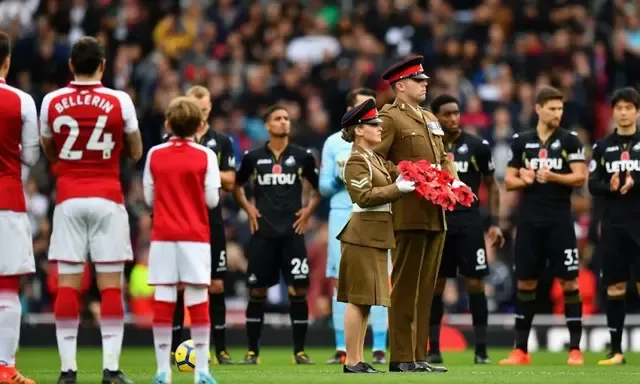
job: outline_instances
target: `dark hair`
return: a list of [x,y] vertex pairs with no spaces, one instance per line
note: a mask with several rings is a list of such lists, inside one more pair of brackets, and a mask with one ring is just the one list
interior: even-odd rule
[[165,112],[165,118],[170,126],[172,134],[178,137],[183,138],[189,137],[194,135],[202,123],[203,118],[201,109],[191,98],[182,96],[172,100]]
[[287,108],[280,104],[276,104],[269,106],[266,110],[263,115],[263,121],[266,123],[270,118],[273,113],[280,110],[284,110],[284,111],[288,112]]
[[614,107],[617,103],[622,101],[630,103],[634,105],[637,110],[640,105],[640,94],[635,88],[631,87],[625,87],[615,91],[612,97],[611,102],[611,106]]
[[73,46],[71,52],[71,63],[74,70],[74,74],[79,75],[93,75],[99,68],[105,58],[105,54],[103,48],[100,44],[97,39],[89,36],[84,36],[77,41]]
[[343,128],[341,132],[341,136],[343,140],[349,143],[352,143],[355,139],[355,129],[357,126],[353,125],[355,126],[351,126]]
[[542,86],[538,91],[535,97],[535,101],[536,105],[543,106],[548,102],[554,100],[558,100],[563,101],[564,97],[563,93],[559,90],[553,87],[549,86]]
[[355,107],[356,100],[358,95],[359,95],[376,98],[376,93],[374,90],[367,88],[361,87],[363,88],[358,88],[353,90],[349,92],[346,98],[348,108],[349,107]]
[[450,95],[446,94],[442,94],[434,99],[430,104],[432,113],[436,114],[439,113],[440,109],[443,105],[451,103],[456,103],[454,104],[459,105],[459,101],[454,97]]
[[0,64],[4,62],[7,57],[11,55],[11,40],[8,34],[2,31],[0,31]]

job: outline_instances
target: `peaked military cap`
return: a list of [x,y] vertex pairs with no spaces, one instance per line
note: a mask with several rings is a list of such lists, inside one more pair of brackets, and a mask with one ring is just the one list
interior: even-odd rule
[[347,111],[343,117],[341,121],[341,127],[344,128],[361,124],[378,124],[382,123],[382,120],[378,118],[378,112],[376,108],[376,102],[372,99],[368,99],[368,100]]
[[424,57],[417,54],[417,56],[412,56],[407,58],[401,62],[396,64],[387,70],[382,74],[382,78],[388,82],[393,83],[403,79],[410,78],[418,80],[425,80],[430,78],[424,74],[424,70],[422,64]]

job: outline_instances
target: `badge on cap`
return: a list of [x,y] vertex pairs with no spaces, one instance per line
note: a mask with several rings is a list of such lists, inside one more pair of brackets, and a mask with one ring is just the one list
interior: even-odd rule
[[431,122],[427,122],[426,124],[428,128],[431,132],[432,134],[442,136],[444,135],[444,133],[439,123],[440,122],[434,121],[429,121]]

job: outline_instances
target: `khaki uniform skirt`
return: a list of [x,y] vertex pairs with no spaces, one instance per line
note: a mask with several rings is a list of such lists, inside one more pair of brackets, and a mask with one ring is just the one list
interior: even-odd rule
[[341,242],[341,258],[338,277],[337,296],[337,301],[360,305],[373,305],[390,307],[390,294],[388,264],[388,250]]

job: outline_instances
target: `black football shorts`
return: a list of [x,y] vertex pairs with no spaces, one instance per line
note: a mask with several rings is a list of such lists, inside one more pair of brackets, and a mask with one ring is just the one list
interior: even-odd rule
[[297,288],[304,288],[309,286],[309,267],[304,236],[296,234],[270,238],[254,234],[249,241],[246,252],[248,261],[247,280],[249,288],[268,288],[279,283],[281,274],[288,285]]
[[481,279],[489,274],[488,262],[487,262],[483,228],[479,223],[465,227],[447,231],[439,273],[439,278],[451,278],[456,277],[458,273],[464,277],[476,279]]
[[640,226],[631,224],[629,225],[613,226],[602,223],[601,232],[601,237],[598,246],[600,252],[602,252],[602,279],[605,284],[610,285],[623,282],[627,282],[632,273],[636,281],[640,281]]
[[547,269],[556,277],[565,280],[571,280],[577,278],[579,270],[579,261],[574,224],[573,220],[569,214],[556,220],[539,223],[531,222],[522,222],[518,224],[515,240],[515,273],[517,280],[538,280]]

